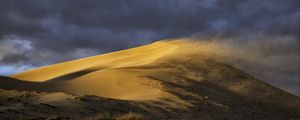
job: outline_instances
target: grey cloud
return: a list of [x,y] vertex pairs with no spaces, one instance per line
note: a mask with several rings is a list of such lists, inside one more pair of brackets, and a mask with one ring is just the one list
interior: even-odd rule
[[249,1],[231,0],[153,0],[100,0],[91,0],[87,1],[77,0],[28,0],[24,1],[18,0],[0,0],[0,38],[7,36],[16,36],[25,38],[31,42],[35,50],[66,56],[73,57],[68,53],[77,49],[92,49],[99,52],[92,53],[100,53],[123,49],[151,42],[157,40],[168,38],[174,38],[195,35],[199,37],[209,37],[217,35],[228,38],[243,38],[246,36],[288,36],[299,37],[299,0],[293,0],[288,1],[282,0],[253,0]]
[[23,55],[19,54],[8,54],[4,56],[3,57],[1,60],[2,63],[5,64],[14,64],[25,61],[29,60],[29,58]]

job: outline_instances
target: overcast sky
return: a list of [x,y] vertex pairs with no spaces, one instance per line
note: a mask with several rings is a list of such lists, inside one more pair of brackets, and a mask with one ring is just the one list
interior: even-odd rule
[[[157,40],[192,36],[209,38],[217,35],[222,39],[230,38],[236,41],[242,42],[247,41],[253,41],[270,45],[270,49],[277,49],[269,54],[287,58],[278,60],[277,63],[294,63],[286,65],[288,67],[298,65],[299,51],[299,0],[0,0],[0,74],[5,75],[14,73],[36,67],[98,54],[132,47],[149,43]],[[299,72],[298,67],[290,71]],[[300,79],[298,75],[295,79]]]

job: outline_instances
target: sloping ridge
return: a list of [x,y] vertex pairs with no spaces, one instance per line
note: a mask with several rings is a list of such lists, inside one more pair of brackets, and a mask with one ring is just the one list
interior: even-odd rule
[[[68,62],[51,65],[28,71],[10,76],[12,78],[22,80],[20,84],[26,83],[24,86],[30,86],[28,89],[44,91],[48,91],[63,92],[82,95],[85,94],[118,99],[129,100],[160,100],[163,98],[170,98],[178,102],[185,100],[178,95],[192,96],[190,89],[197,94],[215,94],[216,98],[219,93],[210,91],[216,86],[242,96],[253,99],[255,101],[263,101],[281,104],[288,106],[299,106],[299,98],[263,82],[224,63],[216,57],[206,53],[198,52],[197,43],[177,40],[178,41],[166,41],[156,42],[149,45],[139,47],[101,55],[81,59]],[[177,88],[187,92],[173,92]],[[194,86],[198,85],[207,84],[207,86]],[[25,82],[27,81],[31,84],[29,85]],[[5,86],[14,88],[14,86]]]
[[91,69],[105,69],[117,67],[134,66],[143,65],[141,64],[146,64],[162,56],[171,52],[176,49],[176,46],[174,45],[163,42],[157,42],[150,45],[129,49],[101,55],[89,57],[68,62],[60,63],[31,70],[18,74],[17,74],[10,76],[10,77],[22,80],[29,81],[38,82],[42,82],[59,77],[66,75],[84,70]]

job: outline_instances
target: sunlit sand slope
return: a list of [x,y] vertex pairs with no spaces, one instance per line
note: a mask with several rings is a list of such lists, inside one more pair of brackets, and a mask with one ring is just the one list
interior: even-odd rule
[[150,45],[139,47],[121,51],[90,57],[81,59],[68,62],[61,63],[43,67],[18,74],[13,75],[10,77],[14,78],[27,81],[41,82],[76,72],[82,71],[83,70],[92,69],[94,68],[99,70],[104,69],[121,67],[132,66],[137,66],[149,63],[159,58],[168,54],[169,54],[175,50],[177,46],[175,45],[163,42],[157,42]]

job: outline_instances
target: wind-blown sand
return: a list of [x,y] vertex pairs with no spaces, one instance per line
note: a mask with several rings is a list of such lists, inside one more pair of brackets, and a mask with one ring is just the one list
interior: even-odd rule
[[[254,119],[295,119],[300,118],[299,110],[300,98],[265,83],[227,64],[222,58],[222,54],[229,54],[218,46],[196,42],[176,40],[177,41],[162,41],[139,47],[86,58],[47,66],[28,71],[10,76],[10,78],[0,77],[0,88],[14,90],[2,90],[0,93],[0,102],[4,107],[0,106],[0,116],[5,116],[2,118],[17,118],[12,116],[18,114],[27,117],[34,112],[34,117],[38,118],[48,116],[53,114],[57,117],[78,119],[92,119],[102,117],[119,118],[131,116],[146,119]],[[25,103],[32,107],[25,107],[22,104],[16,107],[15,104]],[[11,101],[8,99],[18,99],[18,101]],[[18,113],[24,110],[29,112]],[[8,112],[11,108],[14,112]],[[40,110],[44,108],[47,112]],[[25,95],[30,97],[21,97]],[[18,89],[23,91],[15,91]],[[94,116],[90,118],[87,116]]]

